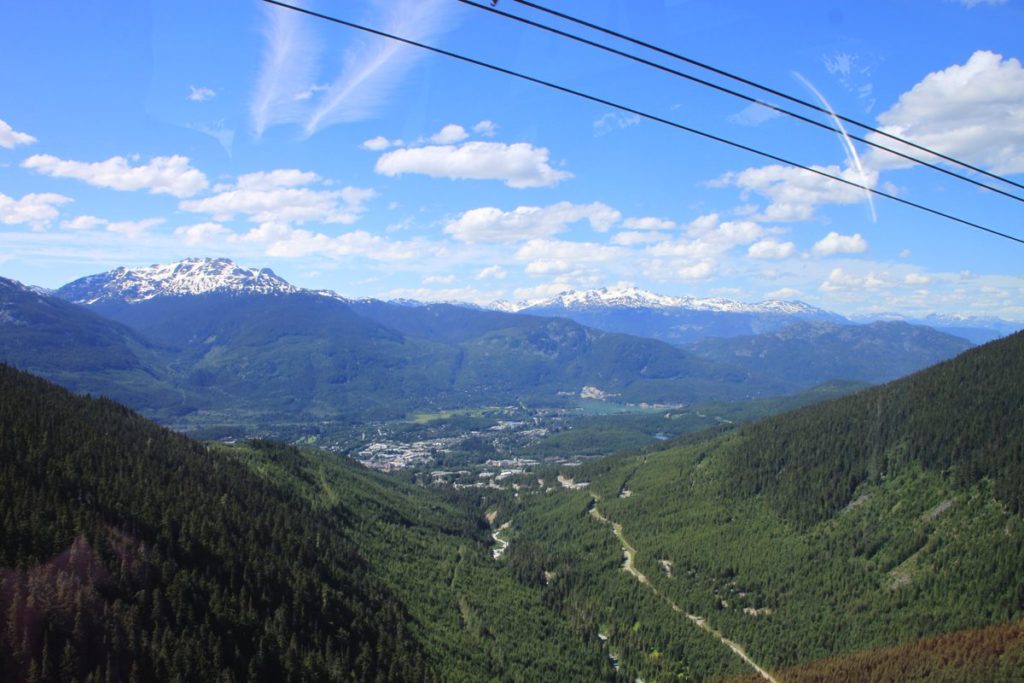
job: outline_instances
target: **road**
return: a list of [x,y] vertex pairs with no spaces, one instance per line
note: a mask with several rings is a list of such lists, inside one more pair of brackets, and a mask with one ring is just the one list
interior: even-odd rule
[[668,603],[673,611],[683,615],[695,625],[715,637],[758,673],[763,678],[771,683],[780,683],[771,674],[752,660],[741,645],[727,638],[719,631],[710,626],[705,618],[685,611],[655,587],[644,574],[635,568],[635,558],[637,551],[624,536],[622,525],[612,521],[600,513],[597,507],[599,498],[595,495],[590,510],[590,515],[602,523],[611,526],[615,536],[619,541],[623,549],[624,557],[623,570],[635,577],[640,583],[647,586],[654,594]]

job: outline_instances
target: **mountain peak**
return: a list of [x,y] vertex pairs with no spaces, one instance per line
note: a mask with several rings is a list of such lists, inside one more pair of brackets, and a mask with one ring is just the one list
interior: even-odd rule
[[571,290],[549,299],[522,303],[518,308],[530,310],[540,309],[588,310],[614,308],[653,309],[683,309],[697,311],[736,313],[768,313],[792,315],[817,315],[826,313],[800,301],[767,300],[759,303],[748,303],[722,298],[698,298],[690,296],[675,296],[659,294],[630,285],[621,284],[597,289],[579,291]]
[[157,297],[198,295],[212,293],[245,294],[286,294],[300,291],[268,268],[251,268],[240,266],[226,258],[189,258],[177,262],[132,268],[120,267],[104,273],[83,277],[60,288],[55,294],[74,303],[89,304],[107,301],[139,302]]

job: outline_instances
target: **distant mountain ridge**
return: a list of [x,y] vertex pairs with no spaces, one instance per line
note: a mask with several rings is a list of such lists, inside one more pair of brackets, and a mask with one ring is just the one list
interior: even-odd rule
[[976,344],[982,344],[1006,336],[1024,328],[1024,323],[1010,321],[991,316],[976,316],[941,314],[931,314],[919,317],[907,316],[896,313],[883,313],[871,316],[852,316],[851,320],[859,323],[877,321],[900,321],[912,324],[927,326],[946,333],[965,338]]
[[922,325],[914,325],[901,321],[880,321],[859,325],[810,320],[796,322],[779,330],[762,334],[719,339],[705,338],[685,348],[706,360],[739,367],[793,382],[814,386],[822,376],[874,383],[887,382],[956,356],[972,347],[971,341]]
[[[650,337],[681,346],[704,338],[746,336],[776,331],[794,322],[810,320],[860,324],[896,320],[930,327],[980,344],[1024,328],[1023,324],[992,317],[932,314],[921,318],[891,313],[847,317],[800,301],[770,299],[759,302],[745,302],[731,299],[667,295],[629,285],[617,285],[588,290],[569,290],[551,298],[513,302],[500,300],[484,306],[458,301],[428,302],[399,298],[386,302],[397,306],[414,307],[442,303],[473,309],[569,318],[583,324],[607,331]],[[330,290],[312,290],[294,286],[268,268],[243,267],[226,258],[191,258],[171,263],[139,267],[123,267],[77,279],[53,291],[28,285],[30,290],[43,295],[53,294],[73,303],[92,304],[118,302],[135,303],[155,298],[192,296],[215,293],[231,295],[252,294],[279,295],[306,292],[348,303],[373,303],[374,298],[352,299]]]
[[799,301],[768,300],[757,303],[747,303],[724,298],[705,298],[664,295],[633,286],[618,285],[589,290],[571,290],[545,300],[521,302],[517,304],[499,303],[498,307],[505,310],[532,311],[559,308],[578,310],[613,308],[685,309],[695,311],[709,311],[731,313],[772,313],[808,316],[834,315]]
[[120,301],[134,303],[159,297],[196,295],[213,293],[258,294],[290,294],[301,290],[278,276],[269,268],[248,268],[240,266],[225,258],[190,258],[178,262],[131,268],[123,267],[78,279],[56,290],[56,296],[75,303],[90,304],[107,301]]
[[[560,299],[565,303],[594,304],[584,308],[530,309],[509,313],[465,305],[347,299],[332,292],[297,288],[267,269],[241,267],[226,259],[189,259],[171,264],[119,269],[78,279],[49,296],[13,283],[0,291],[0,358],[81,391],[115,397],[185,430],[222,417],[224,425],[264,425],[396,418],[413,411],[512,404],[570,406],[586,387],[595,387],[624,403],[688,403],[785,395],[832,380],[884,381],[958,353],[967,343],[936,333],[914,335],[914,344],[903,344],[896,334],[852,324],[833,314],[798,303],[736,304],[721,300],[703,300],[706,310],[680,309],[675,304],[698,299],[658,295],[633,288],[614,288]],[[756,336],[789,328],[796,323],[843,325],[845,329],[824,344],[805,339],[808,330],[771,339]],[[709,336],[754,339],[740,342],[736,353],[713,339],[698,351],[690,345]],[[764,345],[767,357],[743,348],[743,344]]]
[[[63,324],[59,316],[41,330],[40,342],[22,344],[19,328],[0,326],[0,352],[18,342],[24,353],[10,361],[68,385],[69,372],[52,365],[66,354],[39,359],[31,349],[48,345],[75,352],[84,364],[75,375],[75,390],[124,396],[126,402],[184,430],[216,418],[219,424],[266,425],[399,418],[410,411],[524,403],[531,405],[568,405],[589,385],[617,395],[621,402],[688,403],[706,399],[735,400],[788,393],[789,387],[703,360],[659,340],[596,330],[566,319],[504,313],[466,306],[347,299],[328,292],[295,288],[269,271],[237,266],[225,259],[194,259],[140,269],[120,269],[80,279],[58,290],[55,296],[30,295],[99,325],[129,331],[145,342],[113,355],[130,359],[140,372],[159,379],[153,394],[179,396],[170,409],[101,387],[97,381],[116,381],[114,369],[90,362],[89,338],[78,324]],[[132,381],[141,389],[146,378],[140,375]]]
[[849,322],[840,315],[797,301],[770,300],[756,303],[748,303],[722,298],[703,299],[689,296],[668,296],[629,286],[618,286],[582,291],[571,291],[549,299],[524,305],[509,305],[504,308],[522,313],[552,317],[565,317],[585,325],[608,331],[654,338],[680,347],[708,337],[730,337],[754,335],[778,330],[795,322],[812,320],[844,323]]

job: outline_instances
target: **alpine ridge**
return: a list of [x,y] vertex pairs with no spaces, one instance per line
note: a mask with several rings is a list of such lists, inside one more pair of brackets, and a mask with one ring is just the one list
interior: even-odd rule
[[655,309],[681,309],[730,313],[767,313],[811,317],[828,316],[832,314],[799,301],[768,300],[757,303],[748,303],[722,298],[700,298],[689,296],[674,296],[660,294],[629,285],[617,285],[595,289],[578,291],[570,290],[548,299],[516,303],[496,302],[493,307],[503,310],[525,310],[561,308],[573,310],[612,308]]
[[238,265],[226,258],[190,258],[181,261],[134,268],[120,267],[110,271],[78,279],[58,289],[56,295],[73,303],[90,304],[111,301],[135,303],[155,298],[217,293],[240,294],[287,294],[301,291],[267,268],[249,268]]

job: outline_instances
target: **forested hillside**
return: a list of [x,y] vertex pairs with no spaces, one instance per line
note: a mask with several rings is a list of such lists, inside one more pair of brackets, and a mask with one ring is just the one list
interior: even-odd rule
[[599,680],[612,674],[595,641],[589,647],[544,604],[540,589],[515,583],[491,557],[488,535],[476,516],[421,490],[394,482],[332,457],[262,442],[239,448],[207,447],[157,426],[111,401],[81,398],[18,371],[0,365],[0,485],[4,501],[0,527],[0,680],[392,681]]
[[959,486],[989,485],[996,499],[1017,515],[1024,511],[1024,383],[1024,333],[1017,333],[897,382],[833,402],[817,405],[753,425],[740,432],[738,446],[727,459],[730,488],[754,495],[763,493],[783,517],[804,526],[825,520],[848,504],[861,484],[876,484],[915,468],[946,475]]
[[[593,553],[595,535],[611,538],[614,523],[631,550],[634,583],[658,598],[649,608],[627,612],[650,637],[631,661],[644,680],[666,680],[666,672],[688,670],[695,676],[717,674],[707,660],[700,665],[671,629],[686,626],[699,633],[685,614],[705,619],[712,629],[744,647],[752,659],[771,671],[812,676],[815,671],[854,671],[852,680],[894,680],[886,674],[905,666],[908,677],[929,681],[948,665],[948,680],[962,680],[965,671],[1009,681],[1022,675],[1020,653],[1024,648],[1017,622],[1024,618],[1024,524],[1019,500],[1024,438],[1024,335],[1019,334],[970,351],[949,362],[894,383],[703,438],[686,437],[665,448],[605,458],[559,472],[564,481],[587,482],[587,488],[535,494],[513,505],[509,564],[535,576],[557,565],[574,587],[570,599],[599,612],[611,599],[578,578],[601,572],[601,562],[621,562],[618,546],[605,557]],[[611,631],[610,643],[628,637],[621,624]],[[909,666],[914,659],[931,661],[933,669]],[[943,640],[924,640],[952,632],[963,632]]]
[[168,384],[171,376],[163,350],[143,336],[88,309],[51,296],[44,296],[12,280],[0,277],[0,361],[47,377],[75,391],[105,395],[145,411],[170,416],[179,412],[184,403],[192,410],[203,403]]
[[879,384],[899,378],[953,357],[973,346],[967,340],[944,333],[928,327],[900,322],[877,322],[862,325],[840,324],[824,321],[796,322],[780,330],[749,336],[742,336],[726,339],[704,339],[686,348],[702,358],[738,367],[799,386],[811,386],[825,379],[841,379]]

